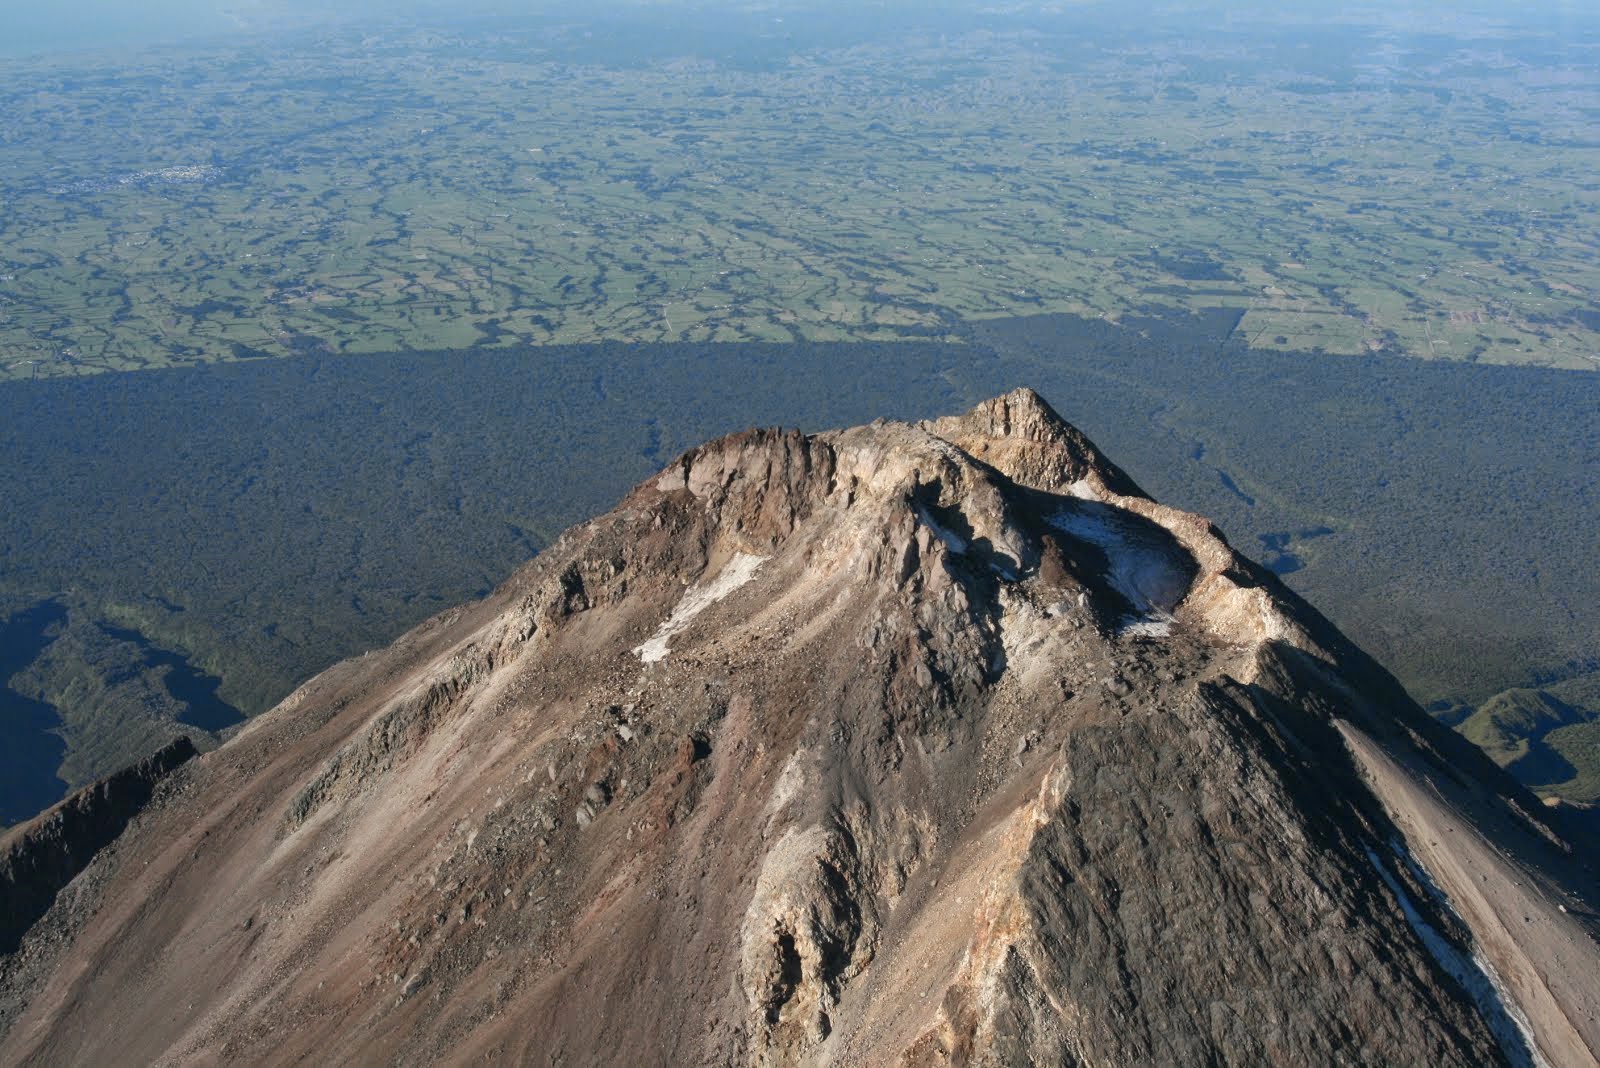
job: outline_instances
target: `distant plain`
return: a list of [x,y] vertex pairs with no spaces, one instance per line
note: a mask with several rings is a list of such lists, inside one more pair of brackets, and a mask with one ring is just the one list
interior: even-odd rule
[[1240,308],[1239,336],[1254,347],[1597,369],[1600,277],[1593,240],[1600,169],[1594,20],[1428,26],[1220,19],[1206,9],[1145,25],[1093,4],[1052,15],[861,12],[808,17],[632,11],[623,16],[330,26],[116,55],[70,54],[7,63],[0,228],[0,374],[25,378],[285,355],[313,349],[347,353],[597,341],[883,340],[951,334],[947,321],[1053,311],[1116,318],[1159,306]]

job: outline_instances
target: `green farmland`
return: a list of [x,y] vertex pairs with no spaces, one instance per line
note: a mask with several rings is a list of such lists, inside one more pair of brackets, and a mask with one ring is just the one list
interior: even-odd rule
[[1242,309],[1239,334],[1253,347],[1594,369],[1600,359],[1596,233],[1600,218],[1600,73],[1583,45],[1551,33],[1413,33],[1380,24],[1311,34],[1288,22],[1218,28],[1199,20],[1133,29],[1087,11],[1050,16],[946,17],[937,32],[913,20],[827,36],[754,14],[731,26],[633,24],[585,29],[552,21],[235,36],[206,47],[9,61],[0,100],[0,376],[31,378],[319,352],[350,353],[593,342],[870,341],[953,336],[952,321],[1059,312],[1118,320],[1152,306]]

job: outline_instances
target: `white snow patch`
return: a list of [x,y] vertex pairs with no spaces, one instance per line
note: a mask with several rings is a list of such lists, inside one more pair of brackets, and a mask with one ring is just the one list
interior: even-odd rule
[[1150,615],[1127,622],[1120,629],[1120,633],[1138,637],[1166,637],[1171,635],[1173,619],[1170,615],[1163,614],[1159,617]]
[[[1471,998],[1509,1063],[1518,1068],[1551,1068],[1537,1049],[1528,1019],[1508,993],[1492,965],[1475,949],[1469,960],[1422,917],[1400,883],[1388,870],[1370,846],[1364,846],[1365,852],[1382,880],[1395,896],[1408,923],[1443,970],[1458,982]],[[1395,846],[1396,853],[1418,879],[1440,903],[1454,911],[1447,898],[1402,847]]]
[[964,554],[967,550],[968,546],[966,541],[958,535],[944,527],[935,520],[921,504],[916,504],[915,509],[919,519],[932,533],[942,541],[951,552],[958,554]]
[[652,637],[632,650],[646,664],[658,662],[667,656],[671,639],[687,627],[690,622],[707,608],[724,598],[753,579],[760,567],[769,558],[745,553],[736,553],[710,582],[702,582],[689,590]]
[[1173,621],[1172,612],[1188,592],[1189,576],[1174,556],[1172,548],[1159,541],[1154,524],[1135,518],[1124,511],[1099,502],[1085,500],[1069,505],[1050,519],[1051,525],[1075,538],[1097,546],[1108,558],[1107,582],[1134,606],[1136,614],[1122,621],[1120,633],[1156,637],[1170,635]]

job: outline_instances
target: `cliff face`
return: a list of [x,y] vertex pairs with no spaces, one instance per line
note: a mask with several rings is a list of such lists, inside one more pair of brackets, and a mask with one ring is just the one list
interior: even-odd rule
[[1199,518],[1154,503],[1026,390],[927,425],[880,424],[822,435],[748,431],[689,452],[603,517],[573,530],[484,601],[440,616],[386,650],[332,668],[211,755],[86,873],[98,892],[48,918],[69,946],[15,1004],[0,1060],[512,1060],[564,1064],[1591,1063],[1600,1040],[1593,873],[1510,779],[1415,708],[1390,678]]
[[30,927],[47,912],[59,891],[92,861],[97,853],[120,835],[128,823],[149,803],[157,783],[197,753],[187,737],[175,740],[150,757],[86,787],[34,819],[0,836],[0,956],[13,953]]

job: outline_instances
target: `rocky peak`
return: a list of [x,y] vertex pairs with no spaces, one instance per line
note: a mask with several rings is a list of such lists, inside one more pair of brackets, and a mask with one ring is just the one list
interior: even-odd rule
[[55,912],[51,930],[72,932],[59,966],[0,966],[0,1059],[473,1059],[738,1064],[1265,1063],[1589,1064],[1600,1041],[1591,872],[1509,779],[1438,732],[1389,677],[1203,519],[1153,502],[1031,391],[1019,390],[952,418],[826,432],[744,431],[685,453],[606,515],[575,528],[480,603],[444,614],[379,653],[332,668],[194,767],[92,870],[102,905]]
[[930,433],[953,444],[974,459],[994,467],[1020,486],[1058,493],[1067,492],[1072,485],[1084,481],[1102,491],[1142,496],[1130,479],[1098,451],[1088,439],[1059,416],[1035,391],[1022,388],[982,403],[966,414],[925,422],[922,426]]

